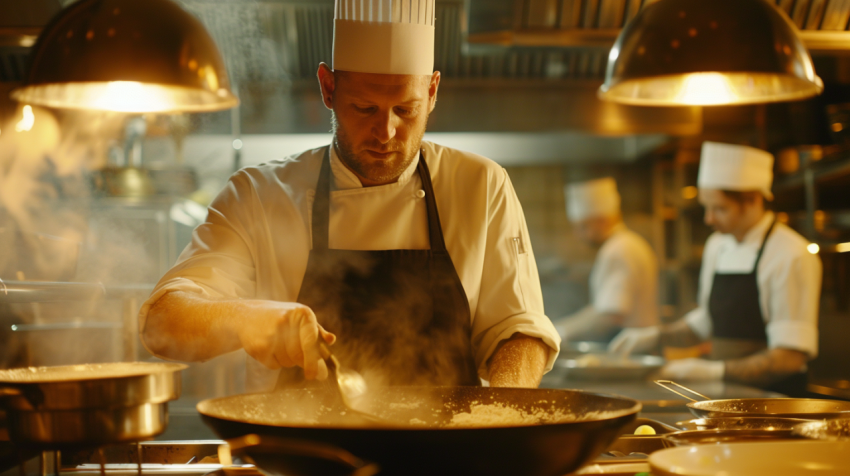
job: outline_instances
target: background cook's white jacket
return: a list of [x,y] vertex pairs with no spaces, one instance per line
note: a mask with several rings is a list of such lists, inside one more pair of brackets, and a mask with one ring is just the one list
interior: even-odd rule
[[[769,348],[784,347],[806,352],[810,358],[816,357],[818,352],[818,312],[822,275],[820,258],[807,252],[808,241],[783,223],[777,223],[768,239],[757,271],[760,306],[765,321]],[[698,299],[699,307],[685,316],[689,325],[700,337],[706,339],[711,336],[712,326],[708,305],[715,271],[722,273],[747,273],[752,271],[759,248],[766,232],[775,216],[769,211],[745,236],[740,244],[731,234],[714,233],[708,238],[703,256]]]
[[[489,379],[486,362],[499,342],[518,332],[542,339],[551,349],[546,371],[550,370],[559,350],[560,338],[544,311],[539,279],[522,210],[505,169],[483,157],[423,141],[422,148],[429,167],[446,244],[469,301],[472,320],[472,345],[481,378]],[[325,147],[282,160],[245,168],[235,173],[210,207],[207,221],[195,230],[193,238],[172,269],[162,278],[139,314],[142,328],[150,305],[168,291],[181,290],[213,297],[264,299],[291,302],[297,299],[310,251],[310,212]],[[429,249],[426,208],[419,176],[415,173],[418,159],[393,184],[364,188],[353,174],[332,154],[332,187],[329,246],[334,249],[373,250],[396,249]],[[278,371],[269,371],[249,357],[249,388],[257,391],[272,385]]]
[[597,255],[590,277],[590,292],[592,304],[596,311],[618,314],[624,316],[623,327],[641,327],[659,324],[658,301],[658,274],[657,259],[650,246],[641,236],[621,224],[611,236],[604,242]]

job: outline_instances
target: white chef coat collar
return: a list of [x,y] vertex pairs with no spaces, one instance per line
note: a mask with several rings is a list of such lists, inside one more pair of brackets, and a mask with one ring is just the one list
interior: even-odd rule
[[[759,248],[768,229],[775,219],[774,213],[771,211],[766,211],[765,215],[745,234],[744,239],[740,244],[753,244]],[[734,239],[734,236],[730,235]]]
[[[337,154],[335,148],[332,144],[330,147],[330,162],[333,179],[332,190],[338,191],[364,188],[358,177],[342,163]],[[417,168],[420,154],[417,154],[415,158],[394,184],[387,184],[400,186],[406,183],[413,175]]]

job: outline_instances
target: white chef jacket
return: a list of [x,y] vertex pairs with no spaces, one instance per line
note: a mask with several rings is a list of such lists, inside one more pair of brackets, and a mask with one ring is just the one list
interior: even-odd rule
[[655,254],[645,239],[621,223],[614,232],[604,243],[599,250],[590,275],[590,292],[593,308],[599,312],[618,314],[624,316],[623,327],[643,327],[659,324],[658,297],[658,266]]
[[[765,322],[769,348],[783,347],[806,352],[810,358],[816,357],[818,352],[818,312],[822,275],[822,266],[819,258],[807,251],[808,241],[789,227],[777,222],[767,241],[757,272],[757,281],[761,311]],[[703,256],[700,278],[698,301],[699,306],[685,316],[687,322],[697,335],[704,339],[710,338],[713,324],[707,307],[715,273],[748,273],[752,271],[763,238],[776,216],[769,211],[745,236],[741,243],[732,235],[715,232],[708,238]]]
[[[192,241],[179,257],[175,266],[165,274],[139,312],[142,329],[150,306],[167,292],[178,290],[216,298],[241,298],[296,302],[311,249],[311,209],[325,147],[236,172],[209,208],[207,220],[194,231]],[[423,141],[422,148],[429,167],[446,245],[468,298],[471,315],[472,346],[480,377],[488,380],[487,361],[499,343],[517,332],[542,339],[551,349],[546,371],[550,370],[559,350],[560,338],[544,311],[538,273],[521,207],[506,171],[490,159]],[[340,162],[332,148],[329,248],[357,250],[429,249],[427,210],[415,159],[394,184],[364,188],[357,177]],[[249,389],[261,390],[273,385],[277,375],[249,357]]]

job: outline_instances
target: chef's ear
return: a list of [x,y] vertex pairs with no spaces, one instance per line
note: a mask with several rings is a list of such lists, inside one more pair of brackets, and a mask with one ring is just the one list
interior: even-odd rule
[[436,105],[437,95],[440,82],[441,78],[441,74],[439,71],[435,71],[431,77],[429,87],[429,113],[433,111]]
[[323,103],[329,109],[333,110],[333,103],[332,99],[335,88],[335,76],[333,71],[326,63],[321,62],[317,74],[321,90]]

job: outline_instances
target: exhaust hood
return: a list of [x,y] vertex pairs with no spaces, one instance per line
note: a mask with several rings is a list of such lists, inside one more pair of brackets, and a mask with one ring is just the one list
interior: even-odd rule
[[57,0],[0,0],[0,82],[18,82],[23,80],[26,71],[28,54],[42,29],[54,15],[62,9],[62,4]]

